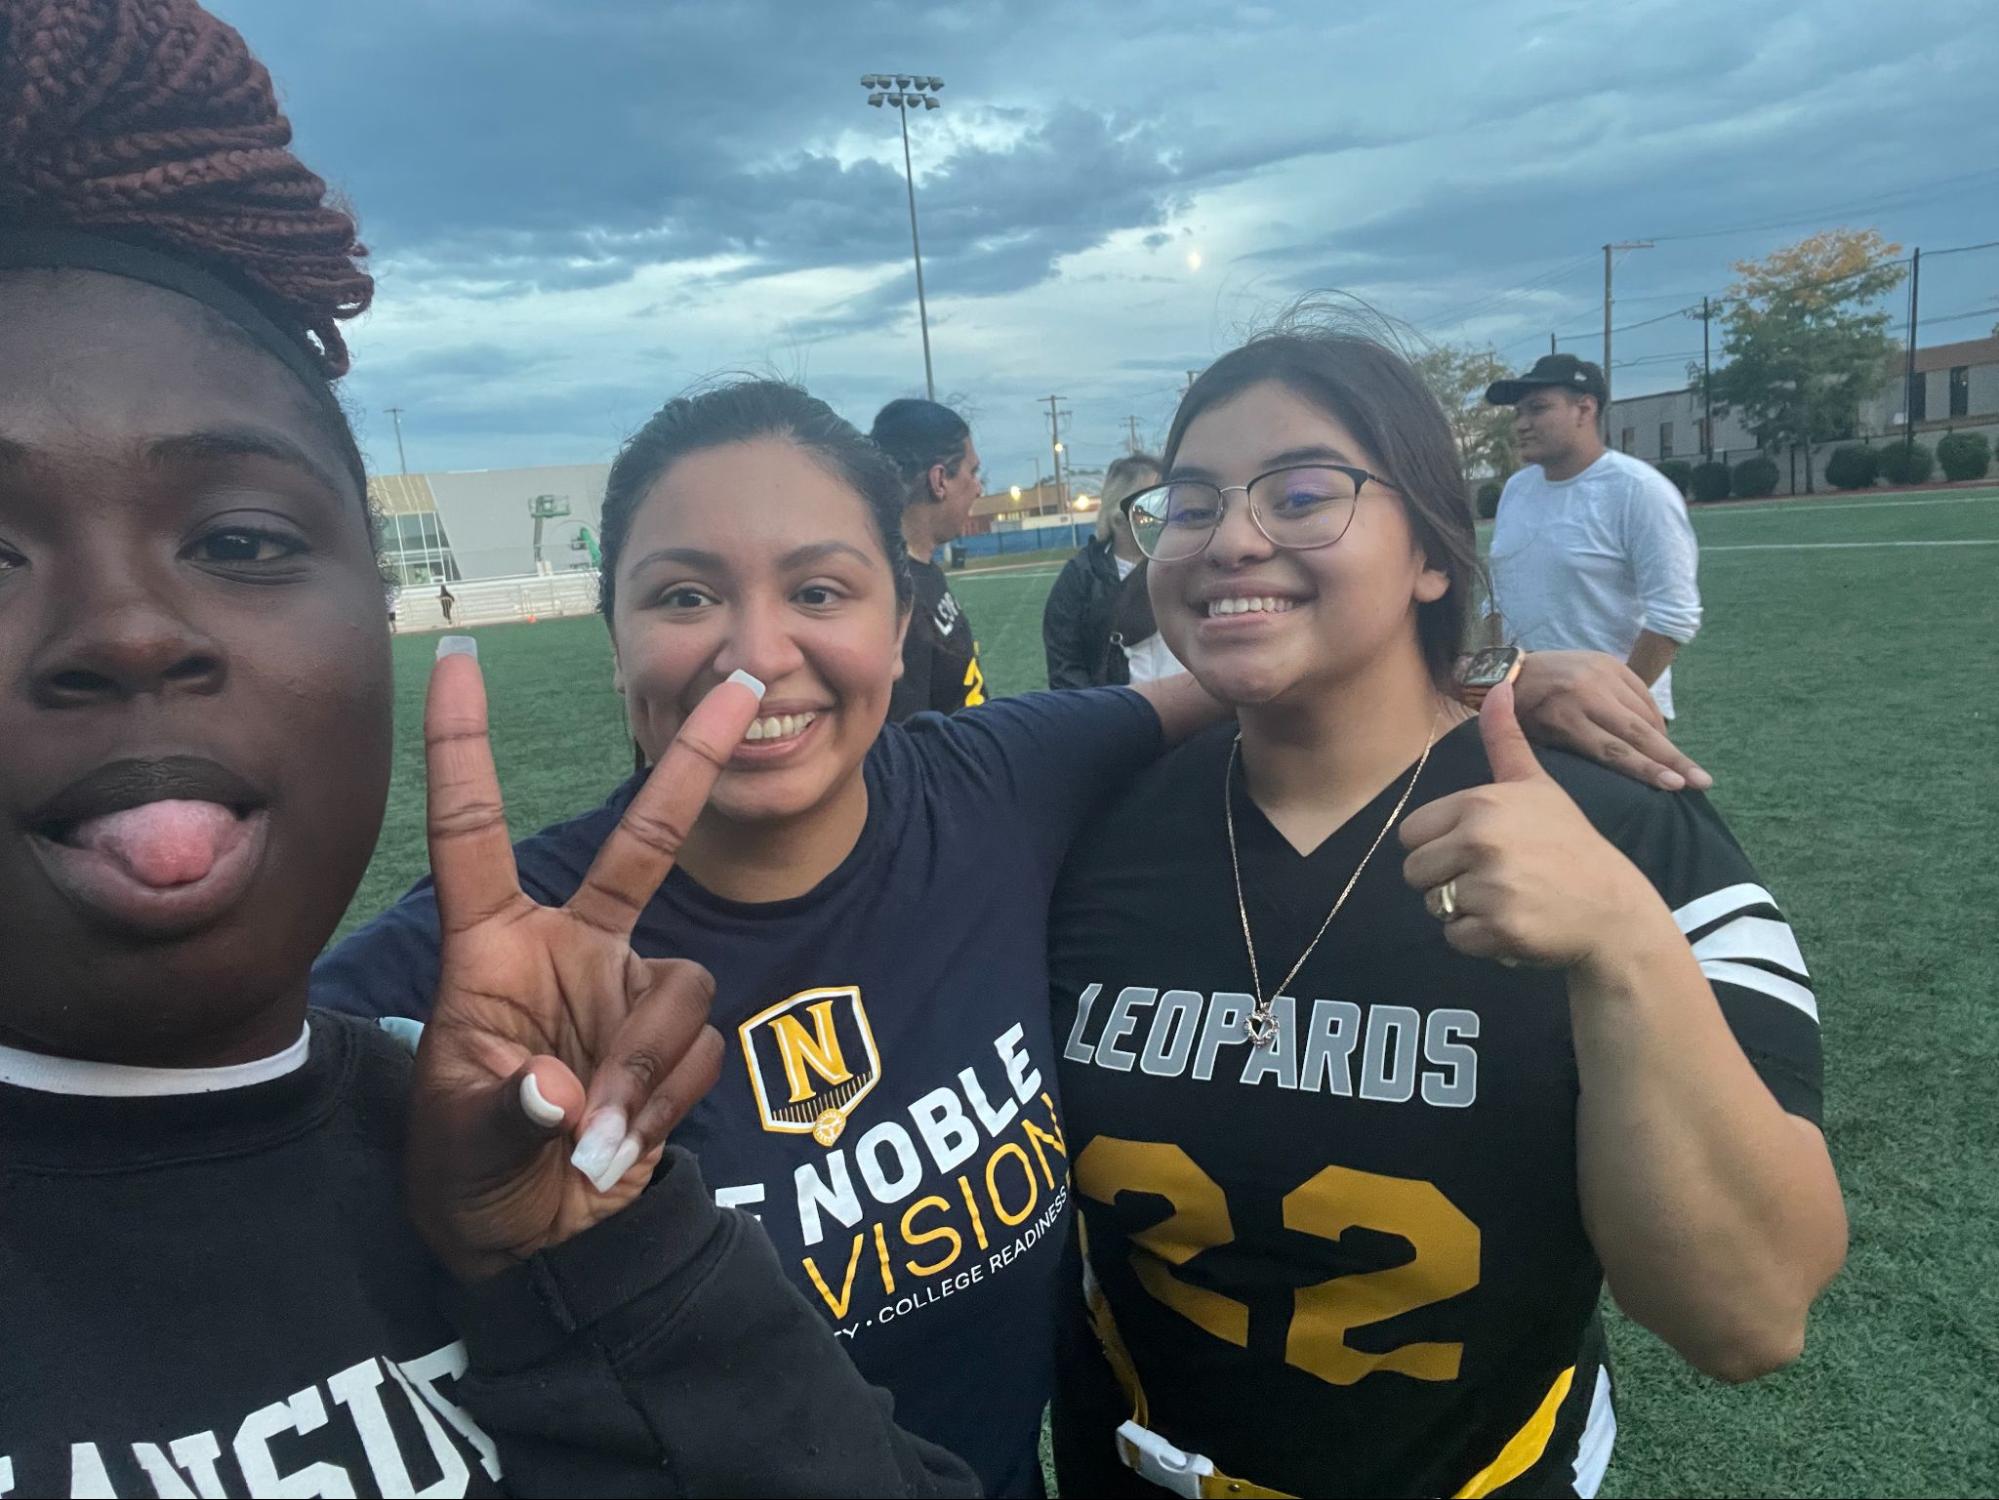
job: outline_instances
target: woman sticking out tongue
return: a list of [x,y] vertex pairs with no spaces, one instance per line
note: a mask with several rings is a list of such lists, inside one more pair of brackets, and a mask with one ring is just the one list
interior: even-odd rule
[[823,1324],[785,1282],[754,1220],[715,1208],[692,1161],[663,1141],[714,1079],[721,1044],[705,1023],[713,982],[694,964],[632,953],[631,923],[760,706],[756,683],[723,682],[692,708],[572,901],[542,909],[522,895],[508,846],[476,662],[456,650],[437,668],[427,715],[431,846],[446,927],[434,1019],[416,1058],[375,1025],[307,1011],[307,970],[349,901],[374,846],[388,785],[391,687],[387,621],[358,455],[329,383],[347,363],[336,322],[368,304],[352,227],[293,156],[268,78],[233,31],[185,0],[0,0],[0,692],[0,1328],[0,1494],[939,1493],[973,1488],[954,1458],[902,1434]]

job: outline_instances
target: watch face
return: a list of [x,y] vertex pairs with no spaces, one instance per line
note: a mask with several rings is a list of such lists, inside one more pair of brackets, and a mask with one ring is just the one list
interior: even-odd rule
[[1465,669],[1463,679],[1465,686],[1493,688],[1506,679],[1522,655],[1517,647],[1485,648],[1473,654]]

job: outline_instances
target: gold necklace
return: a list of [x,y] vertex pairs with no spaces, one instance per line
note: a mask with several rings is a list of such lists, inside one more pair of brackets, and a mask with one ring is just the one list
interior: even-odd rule
[[1266,1048],[1276,1041],[1280,1031],[1272,1015],[1273,1000],[1288,988],[1320,942],[1348,898],[1377,849],[1401,815],[1426,764],[1437,737],[1435,717],[1425,745],[1408,782],[1389,817],[1333,905],[1314,938],[1268,1000],[1264,996],[1240,872],[1232,806],[1232,781],[1241,739],[1240,731],[1233,741],[1224,781],[1225,821],[1236,895],[1257,1006],[1244,1023],[1246,1037],[1256,1048]]

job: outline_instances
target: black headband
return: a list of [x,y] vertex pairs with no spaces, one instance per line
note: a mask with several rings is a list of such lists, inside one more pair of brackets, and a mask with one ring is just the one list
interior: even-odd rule
[[88,270],[146,283],[184,295],[220,314],[284,364],[313,392],[338,410],[331,393],[328,373],[302,331],[290,332],[248,296],[197,265],[150,248],[68,229],[0,229],[0,270]]

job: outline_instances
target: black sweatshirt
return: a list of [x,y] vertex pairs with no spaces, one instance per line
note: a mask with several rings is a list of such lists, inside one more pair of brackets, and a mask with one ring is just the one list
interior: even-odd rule
[[310,1058],[286,1077],[224,1092],[147,1098],[84,1097],[0,1087],[0,1496],[322,1494],[972,1494],[973,1480],[957,1459],[895,1427],[887,1397],[865,1385],[825,1324],[786,1281],[754,1220],[713,1204],[690,1157],[671,1149],[650,1191],[617,1217],[467,1292],[433,1262],[404,1215],[399,1190],[410,1057],[368,1023],[313,1013]]

